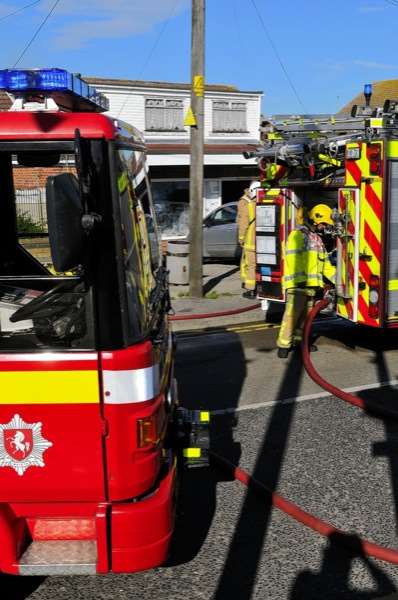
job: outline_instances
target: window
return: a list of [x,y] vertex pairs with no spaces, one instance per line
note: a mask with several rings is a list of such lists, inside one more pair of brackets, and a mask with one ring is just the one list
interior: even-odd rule
[[188,234],[189,228],[189,180],[182,180],[180,181],[173,181],[153,182],[152,186],[155,212],[159,229],[163,238],[174,237],[184,237]]
[[152,219],[151,208],[151,202],[145,168],[145,159],[142,153],[129,150],[118,150],[118,184],[120,203],[122,234],[122,241],[128,313],[131,339],[144,334],[148,321],[148,309],[150,295],[155,283],[153,275],[153,261],[151,257],[151,242],[153,247],[157,242],[155,226],[151,238],[148,234],[147,225],[147,219]]
[[236,222],[237,213],[237,209],[234,207],[228,206],[230,207],[225,207],[220,209],[214,213],[212,220],[214,224],[219,224],[232,223]]
[[246,103],[242,102],[224,101],[215,101],[213,104],[213,132],[247,132],[246,113]]
[[183,116],[183,99],[148,98],[145,103],[145,127],[147,131],[184,131]]
[[[4,150],[0,151],[0,175],[2,183],[2,200],[0,207],[0,216],[3,227],[0,246],[0,351],[91,349],[95,347],[93,302],[90,278],[85,275],[92,270],[88,250],[92,241],[87,237],[85,249],[79,250],[80,235],[74,226],[75,237],[64,250],[67,254],[75,243],[78,249],[70,259],[70,271],[59,273],[55,271],[49,239],[52,238],[52,251],[61,245],[62,235],[58,220],[54,219],[54,197],[61,197],[77,208],[80,202],[78,181],[72,152],[64,159],[65,146],[69,146],[69,151],[73,152],[73,146],[55,143],[43,148],[35,141],[28,147],[26,143],[15,144],[13,152]],[[63,210],[63,223],[66,231],[70,218],[74,219],[73,210]],[[97,180],[97,173],[93,171],[92,178]],[[49,216],[47,220],[47,208],[50,208]]]

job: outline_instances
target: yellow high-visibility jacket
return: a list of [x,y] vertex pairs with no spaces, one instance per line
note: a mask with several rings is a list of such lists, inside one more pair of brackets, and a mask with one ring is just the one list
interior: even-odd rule
[[284,257],[284,265],[283,286],[285,290],[297,287],[316,287],[323,288],[325,284],[324,278],[334,283],[335,279],[335,268],[330,261],[321,237],[316,233],[311,231],[305,224],[298,227],[289,234],[285,248]]
[[256,199],[251,199],[246,193],[239,199],[237,216],[239,243],[245,250],[255,250],[255,229],[256,207]]

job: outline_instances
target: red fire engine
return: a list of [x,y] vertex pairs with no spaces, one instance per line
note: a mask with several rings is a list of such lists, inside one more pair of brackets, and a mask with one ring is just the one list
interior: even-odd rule
[[365,89],[366,106],[353,106],[352,116],[334,117],[328,119],[300,118],[274,122],[265,136],[264,146],[257,151],[263,187],[258,193],[256,220],[256,269],[257,291],[260,298],[270,301],[285,301],[282,286],[285,242],[290,232],[310,208],[322,202],[334,210],[334,225],[328,232],[328,248],[333,254],[336,266],[336,311],[338,315],[356,323],[376,327],[398,328],[398,254],[397,235],[398,213],[397,189],[398,143],[398,102],[387,101],[381,108],[370,108],[371,86],[367,85]]
[[[154,244],[155,225],[149,237],[146,223],[155,223],[143,139],[137,130],[100,113],[108,109],[107,100],[78,77],[59,69],[0,71],[0,87],[16,99],[10,111],[0,113],[1,220],[4,225],[0,245],[0,572],[27,575],[77,573],[131,572],[156,566],[165,561],[173,529],[176,480],[175,432],[180,421],[185,437],[195,438],[192,419],[197,421],[197,431],[208,419],[208,413],[176,414],[175,381],[173,375],[173,343],[168,322],[169,299],[166,273]],[[28,181],[34,181],[47,214],[49,258],[43,258],[47,248],[37,248],[20,226],[31,216],[21,211]],[[184,452],[190,462],[204,457],[199,443]]]

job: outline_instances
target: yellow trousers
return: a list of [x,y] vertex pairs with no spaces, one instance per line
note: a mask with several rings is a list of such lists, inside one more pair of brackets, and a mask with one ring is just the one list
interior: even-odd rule
[[300,343],[302,339],[304,325],[306,317],[314,305],[314,299],[316,291],[314,288],[292,288],[287,291],[287,297],[285,309],[276,345],[280,348],[290,348],[295,345]]
[[243,246],[240,267],[240,274],[241,280],[243,285],[246,290],[255,290],[255,280],[256,258],[255,251],[246,249]]

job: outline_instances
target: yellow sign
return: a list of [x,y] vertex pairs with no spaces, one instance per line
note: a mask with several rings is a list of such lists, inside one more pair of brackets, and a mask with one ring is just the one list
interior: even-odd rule
[[204,95],[204,76],[202,75],[195,75],[193,79],[193,90],[196,96],[201,97],[205,96]]
[[184,120],[184,125],[189,127],[196,126],[197,124],[196,118],[193,112],[191,107],[190,106]]

